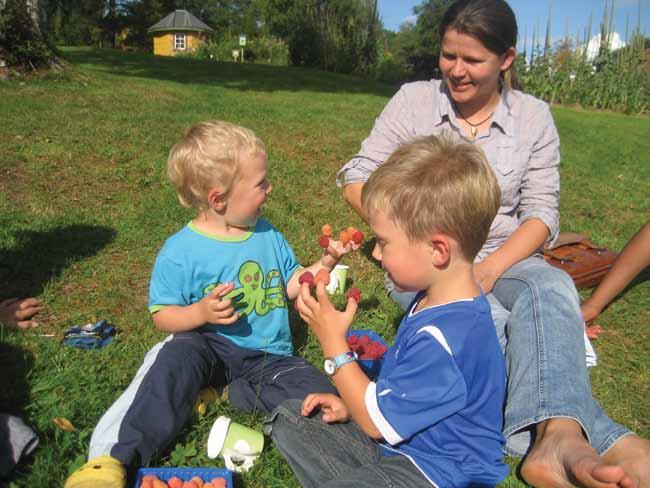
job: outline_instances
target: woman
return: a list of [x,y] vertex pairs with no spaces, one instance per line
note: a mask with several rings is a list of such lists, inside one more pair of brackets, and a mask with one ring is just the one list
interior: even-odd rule
[[[502,189],[501,207],[475,265],[475,276],[491,302],[493,316],[505,351],[508,370],[508,394],[506,403],[504,433],[508,439],[507,454],[526,457],[521,468],[522,476],[533,486],[567,486],[571,483],[583,486],[646,486],[650,477],[650,443],[609,419],[593,399],[584,357],[584,329],[577,292],[569,276],[545,263],[537,254],[544,243],[555,239],[559,226],[559,138],[547,104],[510,87],[511,68],[516,54],[517,25],[513,12],[504,0],[459,0],[450,6],[442,21],[440,68],[444,80],[405,84],[389,102],[361,147],[361,151],[339,171],[338,183],[344,187],[344,199],[363,217],[359,198],[364,181],[401,144],[417,136],[447,132],[473,141],[485,151]],[[388,286],[392,297],[405,309],[412,297]]]

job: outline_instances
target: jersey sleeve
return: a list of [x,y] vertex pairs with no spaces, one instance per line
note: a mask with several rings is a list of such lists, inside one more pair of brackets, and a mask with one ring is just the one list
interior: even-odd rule
[[157,257],[153,268],[149,292],[149,309],[150,313],[154,313],[170,305],[184,306],[189,304],[189,299],[183,291],[183,283],[185,282],[183,274],[183,267],[177,262],[162,254]]
[[396,445],[464,408],[466,404],[467,392],[465,381],[441,332],[438,328],[431,326],[422,329],[408,342],[406,350],[402,349],[393,369],[385,374],[381,373],[376,383],[370,382],[365,394],[365,402],[371,419],[386,441],[392,445]]

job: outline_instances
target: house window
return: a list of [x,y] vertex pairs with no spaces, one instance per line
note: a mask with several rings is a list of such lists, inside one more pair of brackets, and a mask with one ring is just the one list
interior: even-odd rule
[[186,34],[184,33],[176,33],[174,39],[174,49],[177,50],[185,50],[186,48]]

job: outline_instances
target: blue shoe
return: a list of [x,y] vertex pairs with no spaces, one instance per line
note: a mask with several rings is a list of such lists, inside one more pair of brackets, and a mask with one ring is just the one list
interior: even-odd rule
[[65,345],[85,349],[96,349],[104,347],[112,341],[117,331],[114,326],[102,319],[94,324],[90,323],[82,326],[74,326],[68,329],[64,333],[64,337],[63,341]]

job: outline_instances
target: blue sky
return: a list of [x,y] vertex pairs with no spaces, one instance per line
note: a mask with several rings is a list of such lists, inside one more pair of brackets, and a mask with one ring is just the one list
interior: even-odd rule
[[[567,31],[574,38],[579,31],[582,38],[588,25],[590,13],[592,17],[592,36],[597,34],[605,5],[605,0],[508,0],[516,15],[520,33],[520,48],[525,31],[529,40],[538,23],[542,38],[544,36],[550,6],[551,12],[552,36],[554,42],[564,37]],[[421,4],[423,0],[379,0],[379,13],[385,27],[392,30],[398,30],[401,23],[408,20],[415,21],[412,13],[413,7]],[[626,18],[629,14],[630,24],[630,30],[635,27],[639,16],[639,0],[615,0],[614,30],[620,34],[621,38],[625,38]],[[641,0],[641,29],[646,36],[650,36],[650,0]],[[608,1],[608,11],[611,7],[611,0]]]

